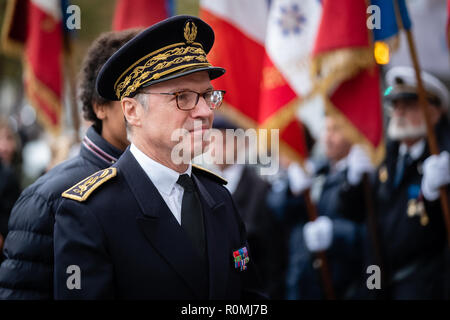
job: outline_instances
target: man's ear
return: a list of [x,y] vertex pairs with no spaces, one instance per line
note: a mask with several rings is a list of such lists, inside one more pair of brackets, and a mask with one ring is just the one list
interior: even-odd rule
[[95,113],[97,118],[101,120],[105,120],[107,116],[106,110],[106,106],[104,105],[100,105],[96,103],[93,103],[93,107],[94,113]]
[[140,108],[139,104],[136,99],[126,97],[121,100],[121,105],[123,113],[128,123],[132,126],[140,127],[141,125],[140,112],[139,108]]

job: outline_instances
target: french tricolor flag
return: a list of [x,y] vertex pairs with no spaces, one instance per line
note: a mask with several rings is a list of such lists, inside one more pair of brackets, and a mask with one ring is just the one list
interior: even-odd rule
[[174,0],[122,0],[118,0],[116,6],[112,27],[117,31],[132,28],[145,28],[150,26],[173,15],[174,13]]
[[[320,16],[320,2],[316,0],[269,1],[265,0],[201,0],[200,16],[214,29],[216,37],[214,46],[208,57],[211,63],[225,68],[227,72],[224,76],[214,81],[215,87],[227,90],[223,113],[244,127],[257,127],[271,129],[280,129],[280,150],[292,159],[301,161],[307,154],[302,127],[296,116],[296,111],[302,97],[312,87],[310,83],[308,62],[315,36],[311,29],[317,27]],[[312,9],[317,9],[317,16],[310,17]]]

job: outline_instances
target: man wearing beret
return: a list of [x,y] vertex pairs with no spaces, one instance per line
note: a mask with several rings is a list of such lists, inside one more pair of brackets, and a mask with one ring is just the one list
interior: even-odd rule
[[[448,185],[450,181],[450,164],[448,152],[450,148],[450,131],[446,114],[449,104],[449,96],[447,88],[435,77],[423,71],[421,76],[426,94],[427,106],[436,134],[441,154],[436,156],[431,156],[426,139],[426,126],[418,100],[418,92],[414,69],[410,67],[394,67],[387,72],[386,81],[389,86],[385,94],[389,104],[390,119],[387,131],[388,139],[386,158],[379,168],[374,170],[361,150],[352,152],[349,159],[348,182],[341,194],[345,208],[341,210],[351,215],[366,214],[364,203],[357,200],[364,199],[361,186],[363,172],[374,173],[374,198],[382,265],[381,271],[385,281],[379,290],[371,290],[372,293],[381,293],[381,297],[392,299],[444,299],[444,280],[449,268],[445,266],[446,231],[439,199],[439,187]],[[367,265],[380,263],[371,249]]]
[[139,34],[113,55],[103,67],[97,79],[97,89],[100,95],[108,99],[121,101],[131,145],[114,165],[83,180],[63,193],[64,198],[56,216],[55,233],[55,298],[60,299],[232,299],[260,297],[255,288],[253,261],[246,242],[245,229],[223,179],[190,163],[190,159],[198,154],[192,145],[187,150],[189,161],[179,161],[173,158],[173,150],[181,141],[172,134],[181,128],[183,141],[199,145],[204,149],[208,144],[205,135],[213,122],[213,110],[220,106],[225,92],[213,88],[209,81],[224,74],[224,69],[211,66],[205,57],[214,43],[214,31],[199,18],[188,16],[176,16],[155,24]]

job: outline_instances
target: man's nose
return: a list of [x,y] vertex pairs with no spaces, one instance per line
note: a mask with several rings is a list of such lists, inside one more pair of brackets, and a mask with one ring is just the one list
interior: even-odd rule
[[199,98],[199,100],[196,106],[191,112],[191,116],[194,118],[205,118],[209,117],[213,114],[213,110],[209,107],[205,100],[201,95]]

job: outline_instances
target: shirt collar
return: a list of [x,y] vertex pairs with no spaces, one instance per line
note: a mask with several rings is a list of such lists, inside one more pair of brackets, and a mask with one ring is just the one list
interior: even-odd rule
[[[163,193],[166,195],[170,195],[180,175],[177,171],[167,167],[149,157],[140,150],[133,144],[130,145],[130,151],[133,155],[137,161],[146,173],[159,192]],[[192,167],[189,163],[188,169],[182,174],[187,174],[191,176]]]
[[410,147],[408,149],[408,147],[405,143],[401,143],[399,147],[399,155],[403,156],[407,153],[411,156],[412,160],[416,160],[420,158],[420,157],[423,153],[425,149],[425,140],[421,139]]

